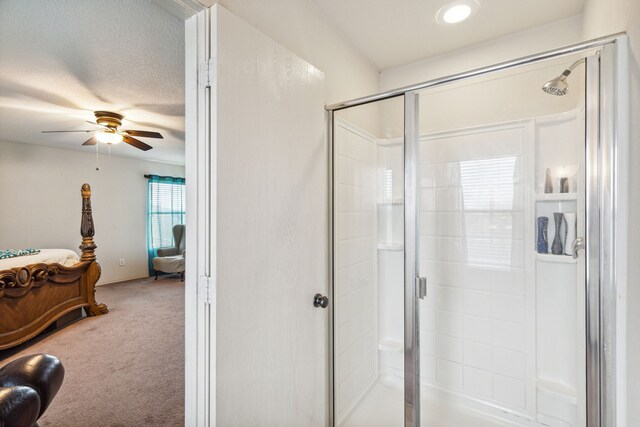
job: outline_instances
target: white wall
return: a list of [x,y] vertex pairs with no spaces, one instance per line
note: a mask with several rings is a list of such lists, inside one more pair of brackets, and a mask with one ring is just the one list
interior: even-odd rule
[[[100,170],[96,171],[96,154],[11,142],[0,142],[0,197],[3,201],[0,205],[0,247],[5,248],[33,247],[38,248],[65,248],[72,249],[79,253],[81,209],[80,186],[86,182],[92,186],[92,205],[96,231],[97,257],[102,267],[102,276],[98,284],[103,284],[148,276],[146,241],[147,181],[142,175],[149,173],[161,175],[184,176],[184,167],[100,154]],[[118,266],[121,258],[125,258],[125,266]]]
[[584,12],[584,38],[587,39],[621,31],[627,31],[630,49],[629,56],[630,95],[629,158],[629,215],[630,223],[628,241],[628,251],[627,326],[627,379],[627,421],[629,426],[636,425],[640,417],[640,406],[636,403],[640,398],[640,367],[637,362],[640,358],[640,336],[637,331],[640,320],[640,288],[638,284],[640,280],[640,265],[637,261],[640,257],[640,229],[635,222],[640,212],[640,195],[634,190],[640,181],[640,170],[634,166],[640,163],[640,3],[636,0],[586,0]]
[[[220,0],[219,3],[236,15],[291,51],[319,69],[325,74],[326,90],[326,102],[329,104],[378,92],[378,70],[335,29],[311,0],[273,0],[269,1],[257,0],[253,1],[243,0]],[[376,116],[370,108],[353,109],[348,113],[350,122],[368,130],[376,129]]]
[[[555,76],[572,63],[573,59],[566,58],[542,64],[533,64],[515,71],[511,70],[487,76],[482,76],[423,91],[420,98],[420,122],[421,132],[434,132],[563,112],[575,108],[577,91],[571,91],[566,97],[550,97],[539,90],[543,83]],[[553,22],[549,24],[483,43],[395,68],[384,70],[380,76],[380,91],[389,90],[456,73],[498,63],[531,54],[578,42],[581,36],[581,18],[577,16]],[[381,125],[388,134],[401,134],[404,125],[402,110],[381,106]],[[577,88],[584,84],[575,78],[583,68],[578,68],[571,82]],[[486,97],[487,92],[493,94],[490,99]]]
[[430,58],[400,67],[384,70],[380,77],[380,90],[387,90],[427,80],[500,62],[578,42],[582,36],[581,26],[582,22],[580,15],[553,22],[549,24],[524,31],[473,46]]

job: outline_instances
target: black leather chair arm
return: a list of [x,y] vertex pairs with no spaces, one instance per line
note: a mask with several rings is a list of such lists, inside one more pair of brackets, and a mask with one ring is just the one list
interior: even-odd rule
[[[64,367],[58,358],[44,354],[37,354],[17,359],[0,368],[0,390],[4,393],[0,393],[0,415],[8,415],[8,419],[0,418],[0,426],[4,420],[4,426],[13,425],[6,422],[10,417],[12,406],[23,400],[32,404],[30,408],[37,407],[36,421],[44,413],[62,385],[64,377]],[[39,401],[34,403],[33,393],[27,390],[32,390]],[[34,425],[35,421],[31,424],[23,423],[18,425],[25,426]]]

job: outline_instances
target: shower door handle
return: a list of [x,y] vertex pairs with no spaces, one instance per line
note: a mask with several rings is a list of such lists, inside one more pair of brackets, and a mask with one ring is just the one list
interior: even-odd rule
[[573,259],[577,259],[579,255],[578,251],[582,249],[583,251],[585,248],[585,242],[583,237],[578,237],[573,241],[572,245],[572,249]]
[[416,291],[418,298],[423,299],[426,297],[427,293],[427,282],[426,277],[418,277],[420,276],[416,277]]

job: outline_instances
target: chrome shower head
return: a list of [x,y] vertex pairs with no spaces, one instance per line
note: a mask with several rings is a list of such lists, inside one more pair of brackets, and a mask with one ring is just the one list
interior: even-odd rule
[[542,86],[542,90],[547,93],[552,95],[561,96],[565,95],[568,91],[568,85],[566,81],[567,76],[569,76],[571,72],[568,68],[559,76],[547,82]]
[[576,66],[581,63],[585,59],[580,59],[572,64],[568,69],[565,69],[561,75],[547,82],[542,86],[542,90],[546,93],[553,95],[560,96],[566,95],[568,91],[568,84],[566,80]]

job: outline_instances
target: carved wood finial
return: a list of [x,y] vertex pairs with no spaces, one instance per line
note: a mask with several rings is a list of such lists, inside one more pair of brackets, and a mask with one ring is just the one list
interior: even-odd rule
[[92,215],[91,200],[91,189],[88,183],[83,184],[81,189],[82,199],[82,209],[81,232],[83,238],[82,243],[79,248],[80,248],[82,252],[81,261],[93,261],[96,259],[95,252],[96,246],[93,238],[95,231]]

